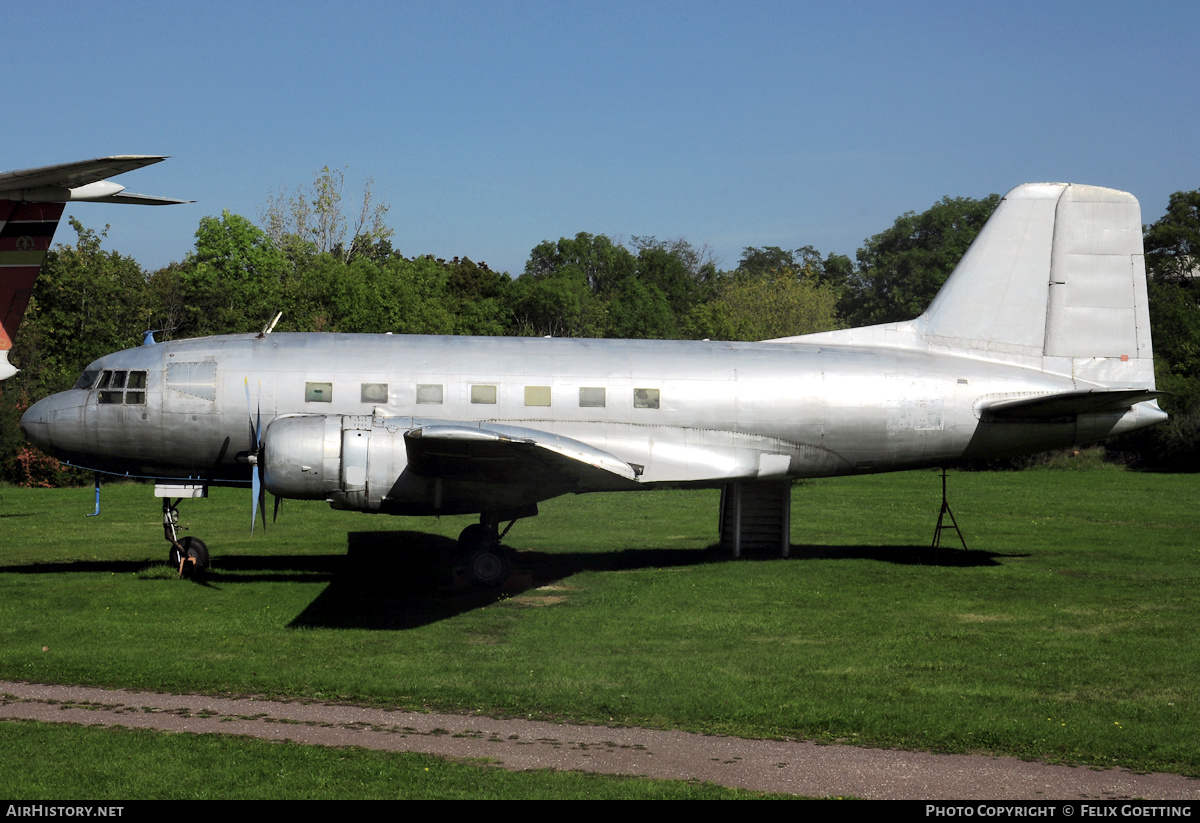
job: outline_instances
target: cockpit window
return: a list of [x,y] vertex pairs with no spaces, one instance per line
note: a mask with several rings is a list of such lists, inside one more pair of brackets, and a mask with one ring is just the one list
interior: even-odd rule
[[96,381],[97,376],[101,374],[100,370],[85,370],[80,376],[72,388],[77,389],[91,389]]
[[98,403],[104,405],[124,404],[129,405],[144,405],[146,401],[146,391],[147,371],[141,371],[105,370],[96,385],[99,390]]

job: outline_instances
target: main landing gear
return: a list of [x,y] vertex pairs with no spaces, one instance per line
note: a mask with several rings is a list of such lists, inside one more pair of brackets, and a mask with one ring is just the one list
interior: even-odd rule
[[[480,522],[467,527],[459,534],[458,545],[461,566],[472,585],[483,588],[495,588],[503,585],[511,570],[511,557],[500,542],[519,518],[537,515],[536,504],[519,510],[501,513],[485,512],[480,515]],[[503,531],[499,530],[500,519],[510,519]]]
[[169,550],[168,561],[171,566],[177,568],[180,578],[198,576],[209,565],[209,552],[205,543],[198,538],[189,536],[179,539],[177,533],[179,514],[177,506],[183,498],[176,499],[173,505],[169,498],[163,498],[163,518],[164,536],[171,545]]

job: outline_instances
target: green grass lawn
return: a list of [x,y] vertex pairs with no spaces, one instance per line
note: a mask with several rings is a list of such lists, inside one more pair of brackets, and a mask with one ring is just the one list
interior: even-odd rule
[[928,549],[940,503],[940,478],[929,471],[808,482],[793,490],[792,558],[758,557],[732,561],[715,548],[717,493],[668,492],[571,497],[545,503],[540,517],[518,523],[504,542],[517,552],[512,584],[499,593],[474,593],[452,577],[443,559],[468,518],[396,519],[332,511],[322,504],[285,503],[278,525],[249,536],[250,494],[218,489],[210,500],[184,502],[181,518],[214,552],[214,568],[202,583],[176,580],[166,569],[158,503],[147,486],[105,486],[101,517],[90,518],[92,491],[0,489],[0,678],[120,686],[153,690],[290,695],[377,704],[666,727],[747,736],[785,736],[944,751],[979,751],[1200,775],[1200,670],[1192,641],[1200,629],[1200,476],[1109,471],[950,474],[950,500],[971,551],[963,551],[950,531],[937,554]]

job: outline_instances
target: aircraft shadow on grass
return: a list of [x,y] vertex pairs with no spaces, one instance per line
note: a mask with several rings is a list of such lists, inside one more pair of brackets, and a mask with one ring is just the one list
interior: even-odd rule
[[[346,554],[221,555],[213,568],[192,582],[213,589],[250,582],[325,582],[328,586],[289,624],[294,628],[306,627],[399,630],[420,627],[557,583],[583,571],[610,572],[683,567],[718,563],[780,561],[777,552],[746,553],[737,561],[716,543],[703,550],[664,548],[633,549],[613,552],[560,552],[524,551],[513,554],[513,571],[503,588],[475,589],[455,569],[456,541],[451,538],[414,531],[349,532]],[[952,567],[995,567],[1009,555],[981,550],[910,545],[792,545],[789,562],[865,559],[894,564]],[[0,573],[25,574],[91,573],[140,574],[159,564],[140,560],[81,560],[0,567]]]
[[[717,563],[780,560],[777,554],[748,555],[735,562],[726,550],[715,544],[704,550],[652,548],[609,552],[551,553],[527,550],[513,555],[513,571],[503,588],[476,590],[454,571],[455,540],[417,532],[350,532],[345,564],[322,593],[291,623],[291,627],[362,628],[401,630],[426,625],[561,581],[581,571],[621,571],[679,567]],[[1004,555],[990,552],[908,545],[904,546],[792,546],[791,561],[865,559],[901,564],[961,567],[996,566]]]

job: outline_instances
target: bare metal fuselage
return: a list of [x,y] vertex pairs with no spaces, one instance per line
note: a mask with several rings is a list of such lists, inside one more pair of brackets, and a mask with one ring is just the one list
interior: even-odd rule
[[[1017,454],[1092,441],[1162,419],[1153,403],[1140,403],[1128,409],[1025,420],[989,421],[983,411],[989,401],[1077,390],[1080,382],[1031,368],[974,357],[903,348],[831,346],[799,342],[746,343],[279,333],[264,336],[232,335],[142,346],[100,358],[90,369],[146,371],[145,404],[99,403],[97,389],[75,389],[49,397],[30,408],[22,423],[32,440],[67,463],[111,472],[212,484],[250,481],[251,422],[259,416],[265,429],[267,489],[283,496],[325,498],[338,507],[405,514],[470,512],[518,507],[564,493],[671,486],[720,486],[733,481],[829,476],[944,465],[960,458]],[[635,469],[632,473],[539,471],[535,463],[489,467],[486,453],[473,455],[471,471],[412,471],[405,433],[446,422],[580,442]],[[418,387],[440,386],[441,403],[418,402]],[[297,415],[306,418],[309,442],[284,434],[288,425],[297,430]]]

